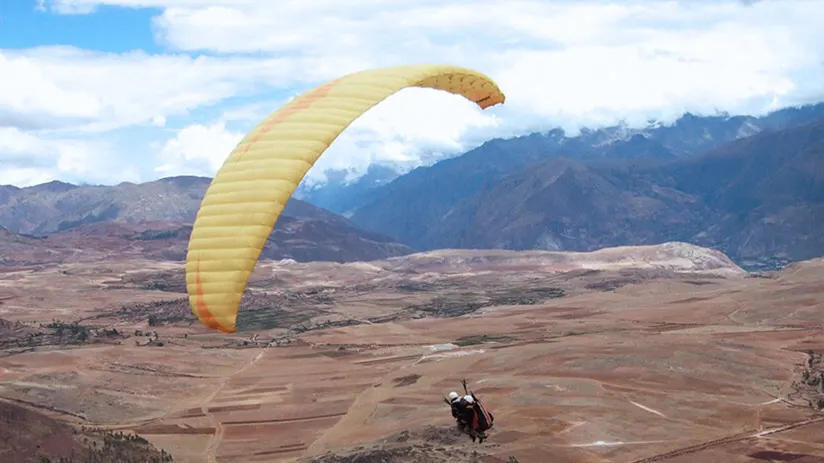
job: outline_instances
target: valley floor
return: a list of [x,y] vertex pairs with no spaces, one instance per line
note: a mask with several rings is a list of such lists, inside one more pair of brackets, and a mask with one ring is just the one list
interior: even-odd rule
[[[794,462],[824,461],[824,414],[817,411],[817,388],[800,381],[802,369],[817,370],[817,360],[808,366],[808,351],[824,351],[824,260],[798,263],[784,270],[756,278],[733,267],[696,269],[681,261],[665,266],[646,257],[631,265],[616,257],[545,259],[532,252],[484,256],[456,251],[419,260],[413,258],[354,264],[261,262],[254,276],[234,335],[215,334],[195,323],[182,292],[171,283],[183,277],[181,265],[140,261],[62,265],[30,270],[18,268],[0,274],[0,386],[1,399],[70,424],[113,431],[133,431],[173,455],[176,462],[252,462],[257,461],[356,462],[355,455],[373,455],[394,462],[693,462],[762,462],[799,457]],[[497,419],[487,441],[479,445],[454,432],[449,411],[440,398],[459,386],[464,377]]]

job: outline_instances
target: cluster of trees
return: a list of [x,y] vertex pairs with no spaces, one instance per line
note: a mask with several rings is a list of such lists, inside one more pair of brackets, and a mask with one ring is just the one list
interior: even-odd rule
[[[824,371],[819,370],[818,366],[821,360],[821,356],[816,354],[814,351],[810,350],[807,352],[808,356],[805,369],[802,373],[802,382],[808,386],[815,389],[818,395],[824,396]],[[815,407],[820,410],[824,409],[824,397],[819,397],[815,402]]]
[[72,451],[70,455],[54,459],[47,457],[40,457],[39,463],[162,463],[173,462],[173,456],[162,449],[156,449],[144,438],[136,434],[130,434],[119,432],[106,432],[102,434],[103,442],[100,446],[97,440],[83,439],[84,443],[87,447],[82,453]]
[[150,302],[133,304],[121,307],[119,311],[122,316],[127,317],[143,319],[147,319],[150,326],[158,326],[170,323],[185,321],[190,323],[196,320],[189,307],[188,297],[171,300],[165,300]]
[[[82,325],[77,322],[68,323],[53,319],[50,323],[39,323],[41,331],[12,333],[13,337],[0,341],[0,347],[31,347],[60,344],[80,344],[98,338],[118,338],[123,336],[117,329],[93,327]],[[16,325],[16,328],[23,328],[23,325]],[[48,332],[43,330],[53,330]]]
[[43,328],[47,328],[55,330],[55,334],[63,339],[64,336],[81,341],[85,341],[90,337],[88,328],[76,322],[68,323],[53,319],[51,323],[39,325]]

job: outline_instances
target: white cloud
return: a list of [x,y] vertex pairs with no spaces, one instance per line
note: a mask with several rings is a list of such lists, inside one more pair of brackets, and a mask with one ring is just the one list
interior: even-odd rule
[[0,185],[15,185],[21,187],[32,186],[59,179],[54,171],[49,171],[39,168],[29,168],[8,167],[4,166],[0,171]]
[[391,96],[365,113],[344,131],[317,162],[307,176],[307,186],[325,182],[324,171],[329,169],[349,171],[353,178],[363,175],[371,163],[393,164],[404,170],[416,167],[422,162],[440,159],[449,154],[465,151],[474,146],[471,139],[467,142],[467,136],[472,133],[485,132],[483,139],[495,137],[501,121],[493,114],[480,112],[475,105],[462,97],[424,89],[410,88]]
[[[370,162],[385,161],[411,166],[469,149],[486,139],[563,125],[568,130],[584,124],[642,123],[651,117],[669,120],[686,110],[758,113],[780,106],[824,99],[824,30],[819,26],[824,0],[778,0],[754,3],[726,0],[643,1],[437,0],[45,0],[42,7],[60,13],[87,14],[100,5],[160,8],[153,24],[158,39],[178,54],[150,56],[143,53],[109,54],[66,48],[0,51],[0,75],[11,76],[10,84],[0,90],[0,125],[12,125],[35,135],[89,133],[140,124],[161,132],[177,125],[172,118],[189,118],[156,156],[143,156],[160,164],[159,175],[184,172],[212,175],[240,137],[282,102],[275,90],[292,94],[338,75],[370,67],[419,62],[446,62],[472,67],[493,77],[507,94],[507,104],[482,112],[461,98],[432,91],[405,90],[367,113],[344,133],[310,173],[313,181],[322,180],[324,169],[346,167],[362,173]],[[195,118],[194,111],[241,95],[248,101],[207,119]],[[213,56],[189,57],[191,52],[206,52]]]
[[[485,139],[496,135],[500,122],[497,117],[478,111],[476,105],[461,97],[425,89],[409,88],[391,96],[365,113],[344,131],[321,157],[307,176],[307,185],[324,183],[326,169],[349,170],[353,178],[361,176],[373,162],[394,164],[402,169],[416,167],[424,160],[440,159],[446,154],[464,151]],[[227,131],[226,122],[243,121],[251,128],[286,101],[247,104],[225,111],[218,122],[209,125],[193,124],[185,127],[167,141],[160,155],[163,164],[155,170],[165,175],[213,175],[245,133]],[[468,144],[466,138],[472,131],[485,133]]]
[[0,128],[0,184],[12,184],[20,186],[26,186],[50,180],[58,179],[72,181],[116,182],[128,180],[133,181],[139,179],[134,165],[122,164],[112,154],[114,150],[108,142],[97,140],[88,140],[39,138],[15,128]]
[[159,155],[160,164],[155,170],[165,176],[180,175],[194,175],[211,176],[218,170],[226,158],[243,137],[244,134],[228,131],[222,121],[209,125],[194,124],[186,127],[178,132],[175,137],[167,141]]
[[23,50],[8,50],[0,52],[0,75],[4,75],[4,85],[0,87],[0,106],[8,108],[20,118],[33,118],[41,114],[47,119],[42,128],[65,129],[89,132],[106,131],[131,125],[151,123],[161,117],[184,114],[193,109],[213,104],[230,97],[252,93],[258,84],[287,85],[305,76],[295,72],[295,63],[280,59],[193,57],[182,55],[167,55],[153,56],[140,52],[117,54],[96,52],[67,47],[52,47]]

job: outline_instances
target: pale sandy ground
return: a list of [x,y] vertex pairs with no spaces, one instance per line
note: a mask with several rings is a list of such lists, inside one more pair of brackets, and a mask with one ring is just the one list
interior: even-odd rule
[[[261,262],[253,283],[260,288],[334,286],[340,299],[333,310],[356,319],[386,313],[429,298],[440,289],[402,294],[392,288],[401,281],[433,284],[448,281],[470,292],[489,287],[515,288],[565,280],[562,270],[680,270],[704,275],[652,279],[648,276],[610,292],[585,286],[615,278],[609,272],[567,279],[567,296],[535,305],[494,306],[456,318],[423,318],[308,331],[287,347],[208,348],[227,336],[195,326],[155,327],[162,337],[175,340],[162,347],[137,347],[131,338],[118,345],[44,349],[0,358],[0,397],[55,407],[67,421],[133,429],[183,462],[310,461],[309,456],[379,446],[381,439],[409,430],[413,437],[401,444],[442,447],[445,461],[478,461],[456,455],[471,452],[524,462],[630,462],[634,461],[769,462],[748,455],[764,448],[824,457],[823,424],[816,422],[783,431],[780,426],[817,418],[817,412],[782,402],[809,349],[824,349],[821,322],[824,316],[824,260],[801,263],[767,278],[749,278],[721,255],[690,248],[651,248],[612,249],[590,254],[489,251],[446,251],[380,262],[352,264]],[[117,262],[0,274],[0,318],[30,322],[78,318],[113,310],[123,303],[178,298],[184,295],[134,289],[110,290],[103,283],[127,272],[180,270],[178,265],[146,262]],[[474,446],[469,439],[446,443],[430,442],[420,436],[429,425],[448,427],[452,419],[441,398],[464,377],[496,416],[496,425],[487,442]],[[498,341],[456,347],[459,338],[479,335],[506,336]],[[113,318],[107,322],[124,330],[147,329],[146,323]]]

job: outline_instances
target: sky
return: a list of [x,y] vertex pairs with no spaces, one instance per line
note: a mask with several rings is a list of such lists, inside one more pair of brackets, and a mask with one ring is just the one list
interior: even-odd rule
[[338,76],[370,68],[402,64],[441,63],[470,67],[493,78],[508,97],[506,103],[483,111],[462,97],[430,89],[406,89],[394,94],[358,119],[332,145],[307,175],[308,183],[322,186],[327,169],[346,169],[354,179],[374,163],[396,166],[404,170],[464,152],[490,139],[561,127],[568,131],[617,123],[640,125],[651,119],[670,122],[686,111],[698,113],[762,114],[777,108],[824,100],[824,0],[618,0],[99,0],[0,0],[0,184],[26,186],[54,180],[95,184],[143,182],[174,175],[213,176],[241,137],[290,98]]

